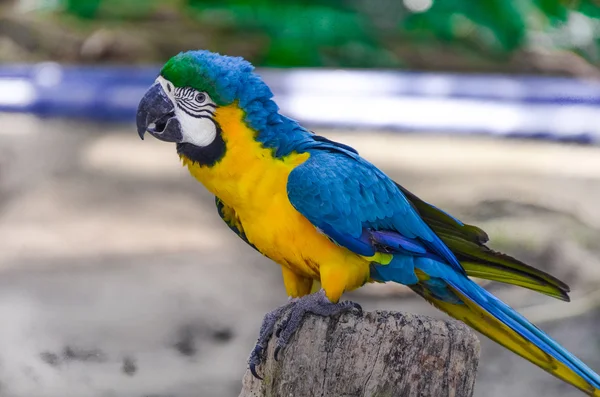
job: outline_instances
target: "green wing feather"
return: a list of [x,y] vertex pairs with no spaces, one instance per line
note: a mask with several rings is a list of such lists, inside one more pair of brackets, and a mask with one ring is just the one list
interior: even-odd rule
[[245,242],[253,248],[259,252],[261,252],[253,244],[249,242],[246,236],[242,225],[233,208],[228,206],[221,200],[217,197],[215,197],[215,202],[218,212],[220,216],[230,229],[235,233]]
[[485,244],[489,239],[486,233],[476,226],[461,223],[443,211],[417,197],[402,186],[398,185],[399,189],[403,192],[424,220],[450,249],[454,253],[469,276],[511,284],[527,288],[564,301],[570,301],[568,294],[570,290],[565,283],[550,275],[540,270],[530,266],[512,257],[490,249]]

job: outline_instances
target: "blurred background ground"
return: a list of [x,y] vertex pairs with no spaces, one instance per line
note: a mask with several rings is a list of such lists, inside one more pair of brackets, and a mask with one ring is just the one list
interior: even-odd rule
[[[108,123],[36,117],[28,114],[0,114],[0,396],[5,397],[131,397],[236,396],[263,314],[286,301],[279,269],[232,234],[217,216],[212,197],[181,168],[173,147],[154,140],[139,141],[132,123]],[[226,1],[0,0],[0,62],[9,67],[45,61],[93,66],[160,64],[180,50],[203,48],[246,57],[261,67],[328,67],[544,75],[597,79],[600,56],[600,9],[596,0],[565,2],[551,0],[505,1],[432,0],[376,1],[311,0],[282,2],[230,0]],[[507,252],[566,281],[571,286],[573,302],[566,304],[525,290],[491,283],[486,286],[537,324],[594,369],[600,372],[600,207],[600,147],[444,134],[407,134],[359,129],[317,130],[326,136],[355,146],[366,157],[410,190],[464,220],[482,226],[491,236],[491,247]],[[483,346],[475,396],[580,396],[579,392],[482,337]],[[400,286],[368,286],[347,296],[361,303],[366,310],[389,309],[445,317],[418,297]]]
[[[140,141],[132,125],[92,125],[80,122],[38,119],[22,115],[1,115],[0,144],[4,160],[0,182],[0,317],[4,320],[0,333],[0,379],[2,396],[235,396],[263,314],[286,300],[279,268],[257,254],[232,234],[216,214],[212,197],[181,168],[173,147],[155,140]],[[325,135],[351,144],[406,187],[466,220],[484,227],[492,236],[492,246],[517,256],[567,281],[573,289],[573,302],[567,304],[512,287],[488,285],[499,296],[522,311],[593,368],[600,368],[600,298],[597,293],[600,280],[600,210],[596,204],[600,193],[600,148],[477,138],[323,131]],[[532,395],[579,396],[578,392],[482,337],[483,347],[476,396]],[[401,287],[378,286],[347,295],[369,310],[386,309],[445,316]]]

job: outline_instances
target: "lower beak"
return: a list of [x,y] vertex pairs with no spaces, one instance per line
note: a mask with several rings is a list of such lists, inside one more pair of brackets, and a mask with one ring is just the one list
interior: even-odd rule
[[144,139],[144,135],[146,131],[158,139],[169,142],[182,142],[183,136],[180,124],[175,114],[175,107],[173,103],[162,88],[161,84],[157,82],[145,93],[138,106],[136,121],[138,133],[141,139]]

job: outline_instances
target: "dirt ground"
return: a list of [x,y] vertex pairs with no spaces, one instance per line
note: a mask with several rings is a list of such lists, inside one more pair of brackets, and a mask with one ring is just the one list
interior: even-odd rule
[[[150,138],[140,142],[133,125],[108,125],[37,119],[29,116],[0,114],[0,369],[0,395],[4,397],[137,397],[238,396],[248,354],[254,343],[263,314],[286,301],[279,269],[234,236],[216,214],[212,197],[181,168],[173,147]],[[493,247],[517,256],[565,280],[571,286],[573,302],[566,304],[520,289],[490,283],[489,289],[518,309],[598,372],[600,368],[600,148],[470,137],[454,138],[425,135],[322,131],[325,135],[352,145],[407,188],[465,220],[479,225],[490,233]],[[482,337],[482,354],[475,394],[479,397],[522,396],[570,397],[582,394]],[[399,286],[370,286],[347,296],[361,303],[366,310],[389,309],[445,317],[422,300]]]

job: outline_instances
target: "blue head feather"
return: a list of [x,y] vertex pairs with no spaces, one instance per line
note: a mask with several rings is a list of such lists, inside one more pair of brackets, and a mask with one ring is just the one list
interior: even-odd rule
[[285,156],[298,149],[314,142],[311,133],[299,125],[296,121],[279,114],[279,109],[273,98],[272,92],[259,75],[254,72],[254,67],[247,61],[240,57],[234,57],[222,55],[205,50],[195,50],[181,53],[170,59],[162,69],[161,75],[178,87],[192,87],[199,91],[207,92],[218,105],[224,106],[229,105],[237,101],[238,105],[245,113],[244,122],[257,133],[256,138],[265,147],[273,149],[276,157]]

